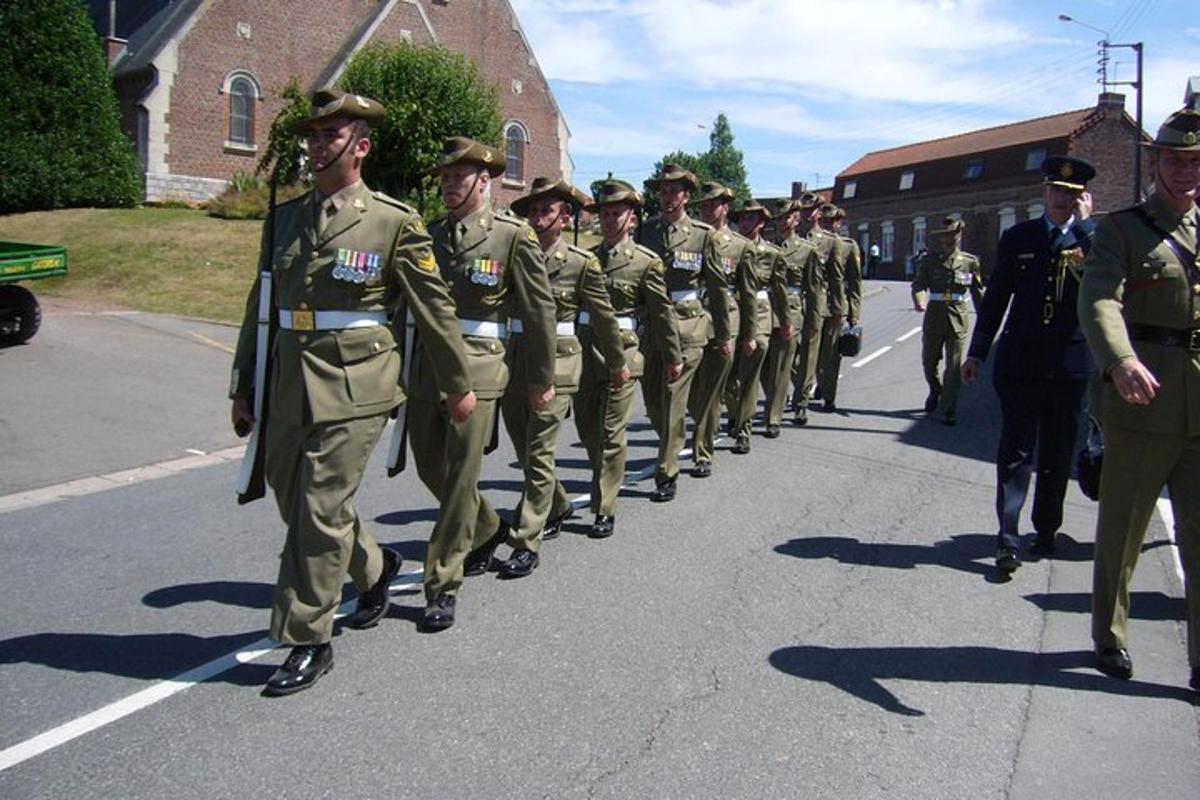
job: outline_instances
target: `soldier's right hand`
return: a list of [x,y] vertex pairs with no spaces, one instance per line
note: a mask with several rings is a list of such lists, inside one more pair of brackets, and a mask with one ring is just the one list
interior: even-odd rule
[[455,423],[460,424],[464,423],[472,414],[476,405],[476,395],[472,390],[464,394],[454,394],[448,395],[445,402],[448,412]]
[[1109,377],[1119,395],[1125,402],[1136,405],[1149,405],[1156,395],[1156,390],[1160,387],[1160,383],[1145,365],[1135,358],[1128,358],[1119,362],[1109,370]]
[[960,374],[964,383],[971,384],[977,379],[980,363],[979,358],[969,357],[962,362],[960,369]]
[[748,337],[743,340],[742,350],[744,357],[748,358],[751,357],[757,348],[757,341],[752,337]]
[[235,434],[240,438],[244,438],[251,432],[255,421],[250,400],[244,397],[233,398],[231,410],[231,421]]
[[624,366],[619,370],[612,373],[610,382],[613,390],[618,391],[630,380],[631,374],[628,366]]
[[683,363],[677,363],[675,364],[671,364],[666,367],[666,377],[668,383],[678,380],[682,374],[683,368]]
[[794,328],[790,323],[786,323],[780,326],[780,334],[785,341],[791,340],[794,335]]

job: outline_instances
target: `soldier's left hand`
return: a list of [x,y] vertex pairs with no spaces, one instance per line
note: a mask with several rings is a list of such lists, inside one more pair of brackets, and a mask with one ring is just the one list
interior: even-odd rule
[[679,379],[682,374],[683,368],[683,363],[677,363],[675,364],[671,364],[666,367],[666,377],[668,382],[673,382]]
[[962,363],[960,367],[960,375],[964,383],[971,384],[977,379],[980,362],[978,358],[968,357]]
[[555,387],[552,385],[545,387],[534,385],[530,385],[528,392],[528,398],[531,408],[535,411],[541,411],[552,401],[555,396]]
[[836,314],[832,316],[831,322],[834,328],[840,330],[844,321],[844,315]]
[[614,391],[620,390],[631,378],[631,374],[628,366],[623,366],[620,370],[613,372],[611,378],[611,386]]
[[744,357],[748,358],[751,357],[757,348],[757,342],[755,338],[750,337],[743,340],[742,350]]
[[474,410],[476,403],[476,396],[473,391],[469,391],[464,394],[448,395],[445,402],[449,413],[453,421],[458,424],[462,424],[470,417]]
[[732,340],[726,340],[720,347],[720,351],[723,358],[727,360],[731,359],[733,356],[734,346]]

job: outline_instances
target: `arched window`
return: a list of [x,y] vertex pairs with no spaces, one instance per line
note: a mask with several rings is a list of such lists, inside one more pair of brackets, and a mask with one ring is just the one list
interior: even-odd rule
[[506,167],[504,179],[509,182],[524,183],[524,178],[525,147],[528,142],[528,134],[521,122],[513,121],[506,126],[505,133]]
[[262,96],[261,88],[258,82],[251,74],[241,71],[234,71],[227,76],[221,91],[228,96],[227,132],[226,146],[241,149],[254,149],[256,140],[256,105]]

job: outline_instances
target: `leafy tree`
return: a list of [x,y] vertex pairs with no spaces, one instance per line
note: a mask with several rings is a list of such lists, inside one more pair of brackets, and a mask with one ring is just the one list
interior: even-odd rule
[[353,56],[340,81],[345,91],[366,95],[383,103],[389,115],[372,137],[375,154],[364,163],[364,177],[370,185],[416,205],[427,217],[436,215],[441,206],[435,181],[422,177],[422,172],[437,162],[445,137],[465,135],[492,146],[499,146],[502,122],[496,88],[483,77],[474,61],[439,46],[391,45],[376,42]]
[[130,142],[120,131],[118,108],[102,51],[82,0],[25,0],[0,3],[0,85],[4,86],[5,134],[0,140],[0,212],[84,206],[133,206],[142,196],[140,165]]
[[[676,151],[663,156],[654,166],[654,174],[657,175],[661,173],[664,164],[672,163],[680,166],[696,175],[699,181],[703,182],[709,179],[707,168],[702,155],[685,153],[681,151]],[[645,193],[646,207],[646,216],[650,217],[657,214],[659,210],[659,205],[657,193],[646,188]]]
[[293,76],[276,95],[285,102],[283,107],[272,122],[267,147],[256,166],[255,175],[268,176],[275,170],[281,185],[311,182],[312,176],[307,168],[303,150],[296,135],[289,130],[292,124],[308,116],[312,102],[302,91],[298,78]]
[[733,145],[733,135],[727,116],[723,112],[718,114],[710,134],[710,149],[701,156],[708,178],[719,182],[733,190],[738,201],[750,199],[750,192],[747,184],[742,152]]

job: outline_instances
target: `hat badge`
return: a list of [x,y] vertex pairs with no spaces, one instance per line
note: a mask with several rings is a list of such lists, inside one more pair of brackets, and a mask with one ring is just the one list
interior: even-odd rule
[[1073,174],[1073,169],[1070,163],[1064,163],[1060,169],[1060,176],[1064,178],[1070,178]]
[[356,100],[358,104],[361,108],[365,109],[369,108],[369,103],[360,95],[356,95]]
[[483,152],[483,156],[486,161],[490,162],[493,158],[491,150],[485,149]]
[[1189,131],[1183,135],[1183,144],[1187,146],[1194,146],[1198,141],[1196,132]]

